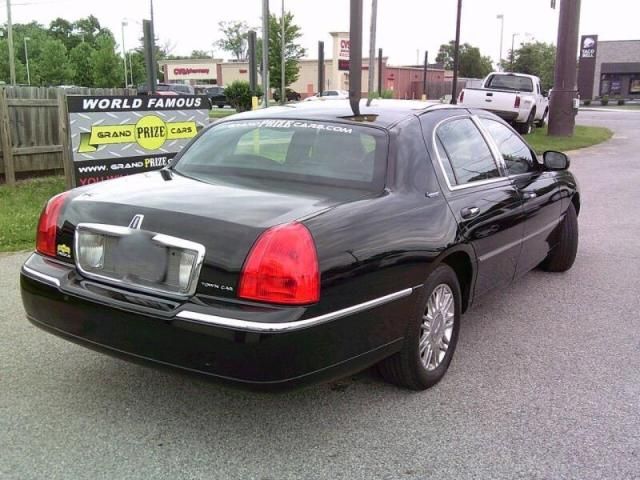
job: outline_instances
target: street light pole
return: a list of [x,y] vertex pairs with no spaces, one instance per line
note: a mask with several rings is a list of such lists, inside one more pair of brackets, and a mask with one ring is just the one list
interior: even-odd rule
[[126,52],[125,43],[125,28],[128,24],[127,20],[123,19],[121,23],[122,39],[123,63],[124,61],[124,88],[127,88],[128,81],[127,66]]
[[8,43],[9,59],[10,81],[11,85],[16,85],[15,62],[14,54],[13,35],[12,23],[11,10],[11,0],[6,0],[7,14],[7,23]]
[[[377,0],[372,0],[371,13],[370,35],[369,54],[368,86],[367,90],[370,100],[374,89],[375,65],[375,49],[376,37],[377,15]],[[382,74],[378,71],[378,75]]]
[[27,41],[30,41],[30,37],[24,37],[24,43],[25,59],[26,65],[27,81],[28,85],[31,85],[30,78],[30,72],[29,61],[28,52]]
[[504,24],[504,14],[498,14],[496,18],[501,21],[500,39],[499,52],[499,70],[503,72],[502,60],[503,46]]
[[520,33],[513,33],[512,36],[512,40],[510,56],[510,71],[513,71],[514,61],[514,55],[515,41],[515,37],[520,36]]
[[285,9],[284,0],[282,0],[281,5],[281,16],[282,14],[281,23],[281,104],[283,105],[287,102],[286,95],[285,72],[286,61],[285,56],[286,43],[285,38]]
[[262,58],[262,72],[263,94],[263,104],[264,108],[268,108],[269,78],[269,53],[268,55],[269,47],[269,0],[263,0],[262,5]]

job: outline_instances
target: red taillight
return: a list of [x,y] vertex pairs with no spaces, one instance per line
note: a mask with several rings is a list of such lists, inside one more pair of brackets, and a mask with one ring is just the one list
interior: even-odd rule
[[463,103],[464,97],[464,91],[465,90],[461,91],[459,98],[459,103]]
[[239,297],[246,299],[272,303],[296,305],[314,303],[319,300],[320,282],[319,268],[314,240],[306,227],[299,223],[291,223],[270,228],[261,235],[251,249],[242,269],[238,292]]
[[52,256],[56,256],[56,244],[57,226],[58,218],[66,197],[66,191],[51,198],[47,203],[41,213],[38,224],[36,243],[36,250],[43,255]]
[[516,95],[515,101],[514,104],[514,108],[519,108],[520,106],[521,99],[520,96]]

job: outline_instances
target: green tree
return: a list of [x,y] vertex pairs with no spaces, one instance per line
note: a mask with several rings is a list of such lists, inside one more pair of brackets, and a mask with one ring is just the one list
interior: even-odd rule
[[[523,44],[521,47],[513,52],[514,59],[512,68],[510,61],[503,61],[504,68],[515,72],[533,75],[540,77],[543,89],[548,90],[553,86],[554,74],[556,51],[556,47],[552,44],[537,41]],[[511,58],[511,52],[508,57]]]
[[95,50],[89,43],[81,42],[69,52],[69,59],[75,70],[75,74],[73,78],[73,84],[75,85],[87,87],[92,87],[94,79],[92,70],[93,68],[92,57],[95,51]]
[[[33,69],[35,76],[32,76],[32,84],[37,83],[44,85],[59,85],[72,83],[75,72],[73,67],[69,61],[67,54],[67,50],[62,41],[53,39],[46,42],[37,58]],[[38,79],[35,83],[33,78]]]
[[76,35],[74,23],[62,18],[58,17],[49,24],[48,34],[53,38],[62,41],[67,49],[70,51],[81,42],[81,38],[77,35]]
[[[8,58],[8,44],[7,40],[3,39],[0,42],[0,81],[7,84],[10,84],[10,74]],[[16,83],[26,83],[26,69],[24,64],[17,57],[15,63]]]
[[189,57],[189,58],[194,59],[208,59],[212,58],[210,50],[208,53],[206,50],[199,50],[197,49],[192,51]]
[[218,40],[217,45],[223,50],[232,54],[236,61],[246,61],[247,57],[248,39],[248,35],[249,27],[247,23],[243,21],[221,21],[218,25],[223,37],[222,39]]
[[[487,56],[483,56],[478,48],[473,46],[468,43],[460,44],[459,53],[459,75],[463,77],[472,78],[480,78],[484,77],[493,70],[493,64],[491,58]],[[436,62],[443,64],[444,68],[448,70],[453,70],[454,66],[454,56],[455,42],[451,41],[447,44],[442,44],[436,58]]]
[[136,50],[130,53],[130,63],[131,69],[129,74],[133,79],[132,83],[134,87],[141,85],[146,83],[147,78],[146,69],[144,58],[144,54]]
[[[290,12],[285,12],[285,86],[291,85],[299,78],[299,60],[305,55],[306,51],[297,41],[302,35],[300,27],[293,23],[294,17]],[[274,15],[270,15],[269,22],[269,83],[271,88],[281,88],[282,29],[281,22],[281,18]],[[259,38],[257,48],[257,58],[262,59],[262,42]]]
[[96,39],[96,48],[91,56],[91,61],[93,77],[93,86],[101,88],[109,88],[122,86],[124,81],[124,76],[122,58],[115,53],[115,42],[107,36],[102,36]]

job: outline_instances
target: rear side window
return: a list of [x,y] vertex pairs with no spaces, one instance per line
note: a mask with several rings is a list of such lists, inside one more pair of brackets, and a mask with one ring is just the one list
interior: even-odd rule
[[482,124],[488,131],[494,140],[505,162],[509,175],[514,175],[531,172],[538,169],[531,151],[527,145],[521,140],[517,134],[503,124],[491,119],[481,118]]
[[387,135],[379,129],[348,124],[303,120],[262,119],[224,122],[209,129],[202,135],[184,152],[174,169],[180,173],[206,181],[225,176],[264,178],[301,183],[310,183],[379,190],[384,186],[387,160]]
[[446,175],[451,186],[459,186],[500,177],[501,175],[490,149],[479,130],[470,118],[462,118],[449,121],[439,126],[436,132],[436,147]]
[[529,92],[533,92],[534,90],[531,78],[512,75],[504,74],[498,74],[490,77],[486,83],[485,87],[490,88],[507,90]]

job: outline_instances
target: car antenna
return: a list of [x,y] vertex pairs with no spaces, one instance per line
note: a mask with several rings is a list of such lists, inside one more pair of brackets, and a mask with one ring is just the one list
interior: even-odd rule
[[362,31],[363,9],[363,0],[350,0],[350,42],[349,49],[350,53],[349,66],[349,100],[354,116],[360,116],[360,109],[362,74]]

